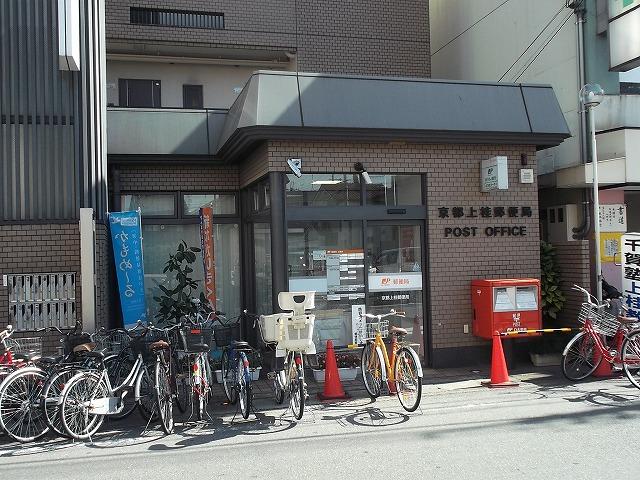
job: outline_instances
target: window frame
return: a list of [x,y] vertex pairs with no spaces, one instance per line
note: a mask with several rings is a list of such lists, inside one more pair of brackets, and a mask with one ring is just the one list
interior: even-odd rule
[[[128,108],[155,108],[159,109],[162,108],[162,85],[161,80],[142,78],[118,78],[118,99],[119,107]],[[151,82],[152,98],[152,106],[130,106],[129,85],[129,81],[144,81]],[[155,105],[155,99],[156,93],[154,88],[157,83],[157,89],[158,105]],[[123,97],[125,101],[123,105]],[[124,92],[122,91],[124,86]]]
[[120,211],[124,211],[123,208],[123,197],[126,196],[173,196],[174,211],[174,215],[162,215],[144,214],[144,212],[141,213],[142,218],[151,219],[161,219],[161,220],[178,218],[179,212],[178,197],[177,192],[142,191],[120,191]]
[[178,218],[187,219],[198,218],[200,214],[194,214],[192,215],[185,213],[184,196],[187,195],[234,195],[234,205],[235,213],[231,214],[214,214],[214,218],[218,218],[222,219],[229,218],[240,218],[240,212],[239,193],[236,191],[217,191],[213,192],[209,191],[179,191],[179,199],[180,209]]
[[[183,96],[183,109],[204,109],[204,93],[202,84],[182,84]],[[187,90],[194,87],[199,87],[200,103],[200,107],[191,107],[186,106],[187,102]]]

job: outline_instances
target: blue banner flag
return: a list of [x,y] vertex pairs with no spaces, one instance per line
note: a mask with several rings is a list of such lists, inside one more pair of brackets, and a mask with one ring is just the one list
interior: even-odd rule
[[127,212],[117,212],[109,214],[109,221],[113,246],[114,258],[117,275],[124,327],[133,327],[138,320],[146,321],[146,309],[144,283],[141,225],[140,210]]

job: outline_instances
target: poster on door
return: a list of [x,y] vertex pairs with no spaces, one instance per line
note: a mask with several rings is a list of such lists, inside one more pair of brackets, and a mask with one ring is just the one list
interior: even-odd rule
[[361,305],[351,305],[352,313],[351,311],[352,334],[352,343],[356,345],[364,344],[366,337],[366,317],[364,317],[366,312],[365,305],[361,303]]
[[622,236],[622,282],[624,301],[628,309],[626,315],[640,319],[640,233],[629,233]]

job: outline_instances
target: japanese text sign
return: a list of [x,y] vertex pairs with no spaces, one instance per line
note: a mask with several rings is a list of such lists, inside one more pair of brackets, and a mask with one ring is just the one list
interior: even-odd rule
[[124,327],[134,326],[138,320],[146,321],[146,304],[145,299],[140,210],[130,212],[117,212],[109,214],[109,219],[120,298]]
[[629,233],[622,236],[622,283],[624,299],[625,303],[628,308],[627,316],[634,317],[640,319],[640,233]]

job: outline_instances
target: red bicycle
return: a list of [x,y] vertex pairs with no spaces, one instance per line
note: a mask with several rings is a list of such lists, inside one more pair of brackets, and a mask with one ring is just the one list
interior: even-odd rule
[[562,369],[566,378],[575,381],[584,379],[593,373],[602,361],[621,365],[625,373],[633,385],[640,389],[640,378],[636,378],[640,369],[640,325],[638,319],[629,317],[612,315],[605,310],[611,305],[608,300],[601,304],[584,288],[574,285],[573,289],[582,292],[587,300],[582,305],[578,319],[584,326],[582,331],[569,341],[563,352]]

